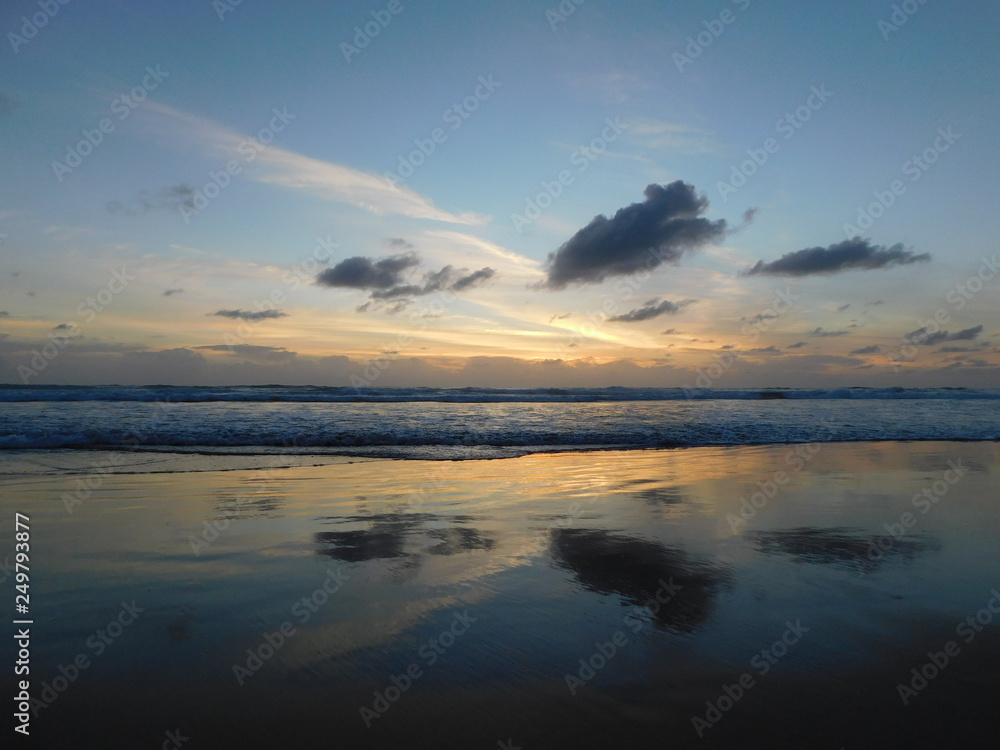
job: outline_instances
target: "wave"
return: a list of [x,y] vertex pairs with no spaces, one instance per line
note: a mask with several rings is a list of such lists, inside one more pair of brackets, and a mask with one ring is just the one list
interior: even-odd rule
[[0,384],[0,403],[80,401],[194,403],[222,402],[359,403],[395,403],[426,402],[453,403],[566,403],[657,401],[759,400],[780,399],[808,400],[907,399],[977,399],[1000,400],[1000,389],[944,388],[884,388],[850,387],[831,389],[812,389],[775,387],[750,389],[682,388],[528,388],[522,389],[470,388],[366,388],[323,386],[288,386],[274,385],[252,386],[69,386]]

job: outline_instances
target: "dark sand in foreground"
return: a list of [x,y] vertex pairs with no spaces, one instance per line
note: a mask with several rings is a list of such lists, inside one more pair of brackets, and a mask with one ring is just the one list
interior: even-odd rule
[[[379,460],[274,470],[100,475],[95,489],[68,513],[63,496],[74,498],[81,476],[25,476],[4,482],[2,559],[14,556],[13,512],[31,517],[31,693],[49,703],[31,720],[31,747],[159,748],[178,729],[186,748],[483,748],[667,748],[993,748],[1000,729],[1000,565],[997,443],[861,443],[543,455],[495,461],[440,462]],[[14,652],[6,639],[2,685],[12,697]],[[929,660],[951,650],[943,669],[924,668]],[[74,674],[70,666],[81,654],[87,665]],[[0,587],[13,600],[13,577]]]

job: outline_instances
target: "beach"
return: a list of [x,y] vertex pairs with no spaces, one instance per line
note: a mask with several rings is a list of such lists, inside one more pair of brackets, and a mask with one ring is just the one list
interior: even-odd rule
[[[853,442],[539,454],[494,460],[433,461],[297,455],[292,466],[240,457],[129,453],[111,470],[107,452],[94,451],[19,452],[6,460],[50,469],[6,475],[2,497],[4,518],[30,517],[30,734],[35,747],[66,747],[86,736],[110,747],[401,747],[433,748],[690,747],[992,747],[1000,724],[996,711],[1000,645],[993,617],[1000,612],[996,442]],[[14,557],[13,525],[7,523],[0,560]],[[10,669],[4,672],[8,695],[18,692]],[[13,599],[14,578],[6,574],[2,588]]]

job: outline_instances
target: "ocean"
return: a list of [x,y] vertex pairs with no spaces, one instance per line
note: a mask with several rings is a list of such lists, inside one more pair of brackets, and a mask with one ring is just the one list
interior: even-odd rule
[[516,389],[353,388],[269,386],[240,387],[10,386],[0,386],[0,451],[122,450],[229,455],[317,454],[438,460],[501,458],[548,452],[754,445],[782,443],[941,440],[988,441],[1000,439],[1000,389],[711,389],[566,388]]

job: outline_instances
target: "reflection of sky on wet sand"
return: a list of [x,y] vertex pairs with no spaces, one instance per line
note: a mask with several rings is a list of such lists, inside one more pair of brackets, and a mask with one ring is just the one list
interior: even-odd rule
[[[291,716],[316,702],[364,747],[409,733],[456,702],[480,717],[452,731],[487,748],[520,728],[541,743],[547,729],[531,729],[526,720],[573,725],[585,737],[598,736],[593,721],[626,722],[685,748],[693,738],[689,719],[796,617],[811,627],[810,635],[767,678],[778,693],[809,677],[890,700],[913,655],[941,646],[955,622],[980,609],[997,580],[996,444],[825,445],[798,470],[789,446],[554,455],[488,462],[367,462],[260,472],[207,472],[106,477],[98,490],[68,515],[59,496],[76,488],[74,476],[11,481],[3,497],[4,512],[29,509],[33,525],[35,618],[41,633],[33,652],[39,680],[52,678],[118,610],[122,600],[134,600],[147,610],[46,714],[52,727],[89,726],[83,710],[110,691],[128,705],[132,723],[177,724],[186,716],[207,735],[222,731],[196,700],[219,701],[230,712],[268,717],[266,694],[278,705],[273,716]],[[381,722],[377,734],[366,734],[357,709],[419,657],[420,649],[465,609],[478,620]],[[924,515],[917,512],[911,533],[859,566],[920,492],[960,456],[970,471]],[[616,631],[626,632],[630,644],[573,699],[562,678]],[[286,620],[297,633],[240,689],[231,668]],[[736,529],[729,521],[747,497],[780,469],[789,475],[779,492]],[[339,569],[347,582],[303,622],[296,605]],[[653,614],[645,606],[664,580],[680,586],[676,597]],[[767,712],[758,699],[757,710],[734,710],[727,727],[749,727]]]

